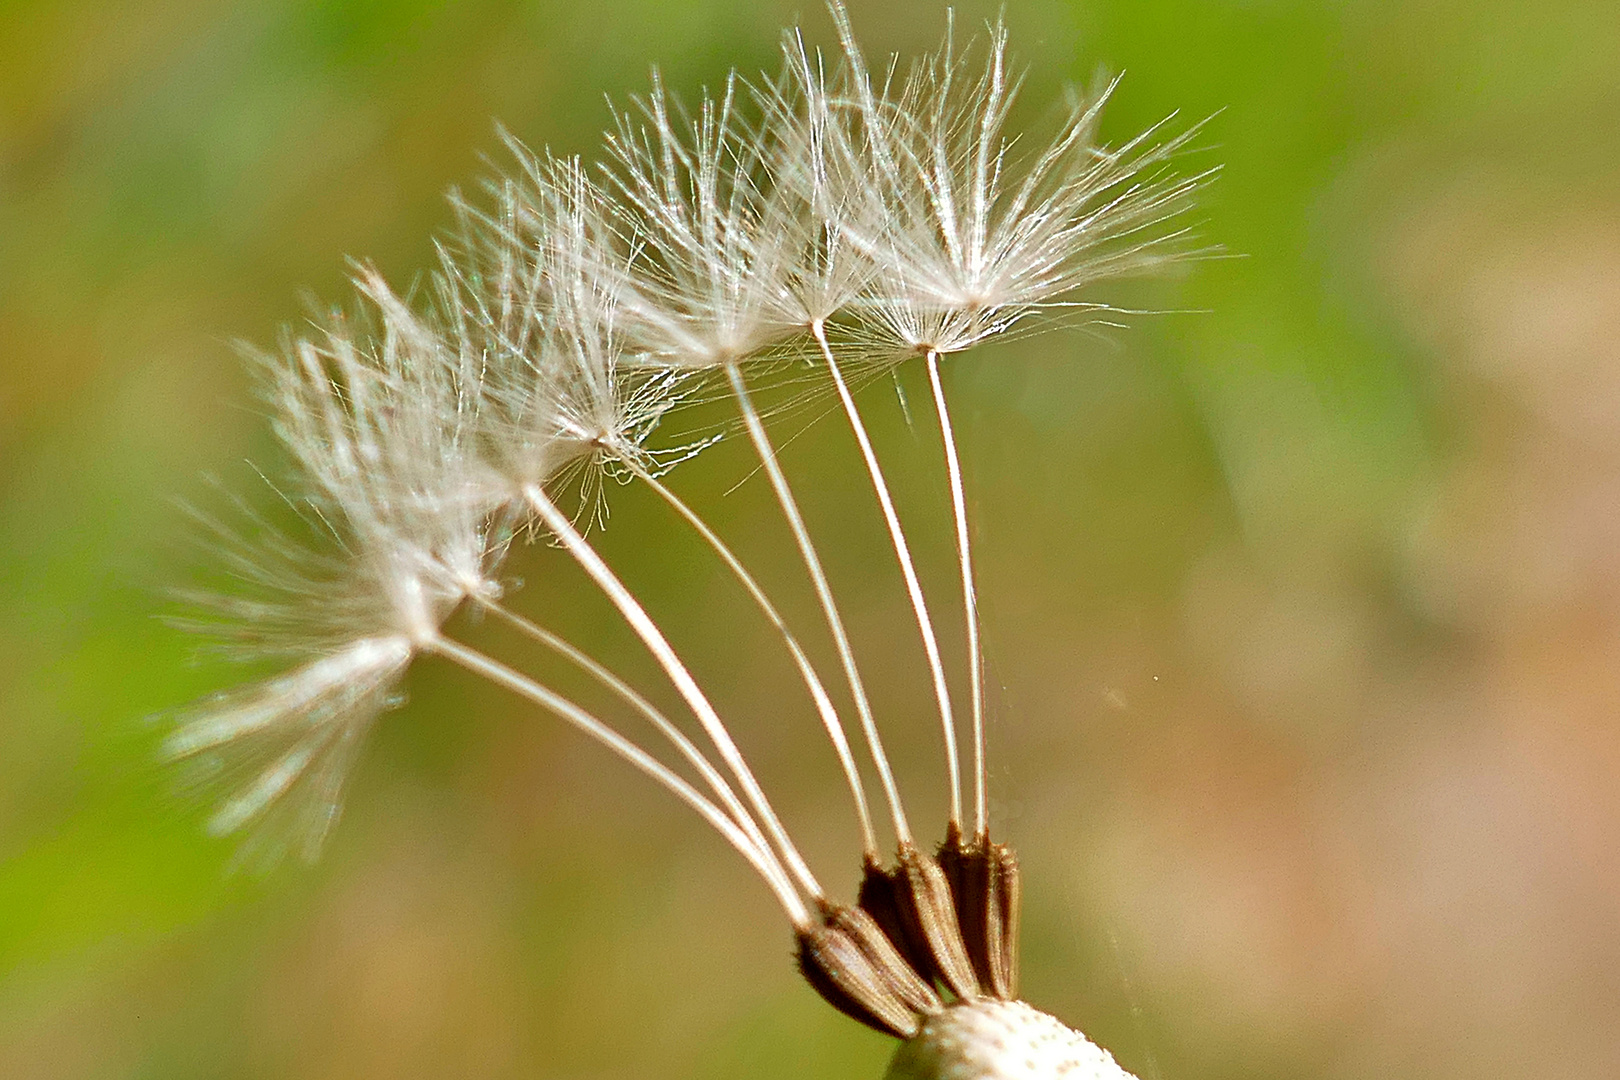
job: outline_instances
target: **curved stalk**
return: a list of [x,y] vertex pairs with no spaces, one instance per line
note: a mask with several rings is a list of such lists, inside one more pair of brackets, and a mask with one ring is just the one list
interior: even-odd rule
[[739,367],[733,363],[726,365],[726,371],[746,427],[794,537],[826,618],[852,693],[865,738],[890,806],[891,817],[899,842],[903,845],[913,842],[896,783],[882,744],[852,649],[828,581],[797,505]]
[[875,834],[862,782],[842,723],[822,681],[779,611],[733,551],[687,503],[633,459],[626,459],[625,464],[637,477],[647,484],[704,539],[732,572],[782,638],[813,700],[845,775],[855,806],[862,834],[864,854],[875,858],[878,854]]
[[531,639],[561,655],[596,680],[651,723],[699,773],[739,826],[761,850],[771,850],[755,819],[741,803],[731,786],[707,758],[678,727],[636,690],[606,667],[559,636],[503,606],[487,599],[479,598],[478,602],[483,609],[500,618]]
[[800,885],[815,899],[825,895],[756,780],[722,720],[658,626],[569,519],[538,485],[530,484],[524,487],[523,495],[548,529],[557,537],[618,610],[664,670],[691,709],[738,782]]
[[831,351],[823,323],[812,323],[812,331],[824,358],[862,454],[897,556],[921,636],[940,713],[950,785],[950,824],[959,826],[961,818],[961,779],[954,716],[936,635],[905,536],[879,463],[847,383]]
[[758,848],[731,819],[675,772],[574,703],[503,664],[453,639],[438,635],[424,646],[426,650],[437,654],[537,704],[598,741],[699,813],[765,880],[796,927],[808,927],[813,925],[807,908],[791,884],[773,854]]
[[974,747],[974,774],[975,836],[983,836],[987,828],[987,770],[983,702],[983,665],[975,581],[961,469],[956,441],[939,370],[939,352],[929,350],[926,360],[936,412],[941,430],[951,493],[963,590],[970,678],[970,693]]

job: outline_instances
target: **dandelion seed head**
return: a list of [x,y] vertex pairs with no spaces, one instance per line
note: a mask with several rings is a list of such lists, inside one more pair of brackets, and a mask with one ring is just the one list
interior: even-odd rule
[[788,310],[797,317],[800,328],[829,321],[860,295],[876,269],[854,238],[875,231],[873,217],[881,208],[849,174],[859,167],[848,125],[840,121],[838,101],[847,93],[848,67],[840,62],[829,75],[822,53],[809,51],[798,33],[788,33],[782,41],[783,73],[755,91],[768,130],[774,135],[766,158],[775,196],[768,202],[773,215],[764,226],[778,234],[793,253],[793,262],[785,284]]
[[619,227],[634,243],[635,284],[621,297],[626,331],[649,360],[672,367],[705,368],[746,360],[801,329],[791,286],[800,251],[794,241],[800,229],[772,227],[801,220],[778,204],[784,189],[774,181],[770,157],[780,133],[764,124],[750,87],[733,72],[719,97],[703,94],[696,115],[687,114],[655,73],[652,89],[619,114],[607,140],[607,171]]
[[1131,274],[1186,253],[1186,231],[1175,223],[1203,177],[1178,178],[1164,166],[1190,139],[1194,131],[1157,141],[1157,127],[1118,148],[1097,143],[1097,124],[1114,82],[1088,98],[1075,94],[1051,137],[1037,149],[1020,147],[1006,126],[1023,78],[1008,67],[1006,30],[998,21],[984,37],[959,48],[951,27],[938,51],[915,62],[899,85],[876,82],[844,19],[839,22],[851,89],[839,114],[853,133],[845,139],[862,164],[842,171],[860,190],[846,200],[875,207],[851,237],[878,268],[874,283],[857,302],[853,344],[879,354],[888,338],[890,355],[962,351],[1041,312],[1044,326],[1058,325],[1079,290],[1103,279]]
[[[1188,254],[1179,215],[1203,177],[1179,178],[1168,167],[1193,132],[1102,145],[1096,123],[1113,86],[1070,102],[1046,142],[1019,142],[1006,128],[1019,88],[1001,23],[961,49],[950,28],[937,52],[874,78],[837,0],[830,3],[842,47],[829,59],[787,34],[776,76],[730,77],[688,112],[654,74],[651,90],[614,115],[602,170],[505,139],[514,161],[472,199],[452,194],[455,228],[437,242],[438,267],[418,294],[399,295],[369,266],[356,269],[357,303],[322,315],[276,350],[251,353],[274,428],[295,469],[272,489],[298,521],[287,526],[238,499],[227,517],[195,513],[230,584],[224,590],[190,590],[183,623],[229,654],[276,670],[182,710],[162,749],[222,794],[208,823],[214,834],[244,833],[258,862],[292,849],[313,858],[341,810],[344,783],[373,722],[394,703],[412,660],[430,651],[544,708],[595,739],[695,810],[758,872],[793,925],[804,975],[834,1007],[906,1041],[890,1075],[928,1077],[1125,1076],[1104,1053],[1051,1018],[1015,1002],[1019,880],[1016,856],[990,837],[975,581],[962,477],[938,360],[997,335],[1054,325],[1101,306],[1078,295],[1089,284]],[[778,631],[813,699],[849,785],[863,842],[859,906],[829,900],[714,706],[658,624],[585,535],[606,513],[603,478],[643,481],[710,545]],[[799,383],[778,387],[789,408],[833,391],[860,448],[917,621],[939,708],[951,808],[938,858],[917,848],[837,604],[749,383],[762,368],[802,358]],[[897,843],[897,866],[883,869],[864,781],[837,704],[782,614],[718,534],[659,476],[711,442],[662,431],[709,380],[727,386],[827,618]],[[974,833],[963,832],[961,758],[945,659],[904,527],[847,376],[923,353],[947,463],[967,632],[974,763]],[[501,605],[497,573],[515,531],[552,538],[601,590],[658,663],[718,756],[715,762],[633,686],[541,625]],[[583,707],[457,637],[446,623],[468,601],[578,666],[663,735],[707,785],[710,795]],[[575,516],[560,509],[557,490],[575,483],[582,501]]]
[[[688,379],[681,370],[648,363],[632,349],[625,328],[624,298],[633,287],[625,247],[605,216],[606,199],[578,159],[539,158],[514,145],[525,163],[523,183],[502,186],[502,220],[526,223],[517,228],[483,229],[475,241],[485,262],[522,265],[529,284],[521,301],[500,306],[526,309],[524,316],[504,319],[502,328],[491,325],[486,304],[459,302],[458,332],[475,338],[467,349],[485,355],[481,433],[484,452],[514,492],[571,473],[580,473],[586,494],[598,491],[597,476],[613,463],[628,463],[657,473],[662,459],[684,456],[685,447],[654,451],[646,443],[665,415],[682,403]],[[526,343],[523,351],[507,351],[513,336]],[[520,321],[518,333],[506,328]]]
[[376,717],[388,707],[415,648],[407,637],[360,639],[276,676],[201,702],[179,717],[179,727],[166,739],[162,750],[169,758],[191,760],[190,781],[205,790],[227,792],[208,819],[209,832],[220,837],[253,826],[241,856],[267,866],[289,851],[313,860],[341,811],[343,788],[359,746]]
[[238,524],[197,514],[234,586],[229,592],[188,591],[189,614],[176,621],[211,638],[238,660],[279,660],[286,669],[183,710],[162,749],[171,758],[205,758],[194,774],[234,788],[209,825],[217,834],[266,823],[250,846],[263,856],[293,847],[312,857],[338,811],[344,779],[365,731],[388,703],[412,657],[436,639],[440,626],[466,597],[497,595],[493,572],[504,547],[489,521],[488,487],[475,460],[477,403],[461,380],[461,363],[426,324],[369,269],[357,278],[362,303],[354,313],[330,316],[312,335],[288,341],[280,352],[253,354],[265,398],[275,410],[275,430],[298,467],[299,489],[282,499],[302,520],[298,537],[237,502]]

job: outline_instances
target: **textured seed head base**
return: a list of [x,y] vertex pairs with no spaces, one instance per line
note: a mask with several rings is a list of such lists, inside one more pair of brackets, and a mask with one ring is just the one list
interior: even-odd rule
[[1137,1080],[1115,1063],[1111,1055],[1053,1017],[1020,1002],[981,1000],[957,1004],[927,1018],[917,1034],[900,1045],[886,1075],[886,1080]]

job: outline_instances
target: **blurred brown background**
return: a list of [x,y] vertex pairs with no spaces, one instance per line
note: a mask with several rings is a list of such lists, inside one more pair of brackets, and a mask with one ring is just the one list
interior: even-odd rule
[[[1146,1080],[1209,1078],[1602,1078],[1620,1075],[1620,18],[1601,0],[1307,4],[1018,0],[1006,13],[1036,104],[1102,65],[1127,72],[1107,129],[1120,138],[1169,113],[1213,115],[1199,161],[1225,163],[1202,211],[1205,235],[1238,256],[1108,296],[1166,313],[1105,334],[1062,334],[969,354],[950,366],[977,524],[992,700],[995,814],[1027,865],[1026,996],[1089,1032]],[[411,704],[379,725],[326,858],[258,880],[224,873],[231,852],[170,798],[145,717],[231,679],[154,618],[191,561],[174,502],[276,456],[229,340],[267,341],[300,312],[299,289],[340,298],[348,255],[372,257],[400,285],[427,266],[451,184],[473,185],[499,153],[495,117],[532,144],[592,152],[611,96],[641,90],[651,63],[687,93],[737,66],[770,66],[782,25],[831,38],[816,5],[478,0],[23,2],[0,6],[0,1076],[33,1078],[878,1077],[890,1047],[823,1006],[792,974],[787,930],[763,889],[691,815],[556,724],[435,663],[412,671]],[[831,760],[779,657],[725,578],[638,490],[623,491],[602,545],[690,652],[826,882],[852,890],[856,841]],[[848,438],[831,416],[805,430],[785,454],[852,620],[919,822],[943,814],[937,736],[907,610]],[[956,650],[950,519],[916,371],[894,384],[868,387],[867,406]],[[675,476],[811,628],[815,615],[767,499],[741,446],[722,445]],[[516,600],[654,685],[643,658],[553,551],[522,555]],[[931,47],[944,21],[936,4],[856,2],[852,14],[871,52]]]

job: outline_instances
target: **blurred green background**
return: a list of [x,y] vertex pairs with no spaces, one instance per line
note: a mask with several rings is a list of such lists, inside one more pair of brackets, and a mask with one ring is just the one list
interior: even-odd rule
[[[1109,295],[1164,314],[1106,334],[1061,334],[983,350],[950,366],[976,519],[992,695],[995,815],[1027,866],[1026,997],[1087,1030],[1145,1080],[1620,1076],[1620,157],[1620,21],[1611,2],[1011,0],[1006,16],[1036,104],[1101,66],[1127,73],[1107,125],[1120,138],[1168,114],[1212,119],[1195,162],[1225,165],[1201,206],[1204,235],[1236,256]],[[412,671],[410,705],[381,723],[357,771],[346,816],[320,864],[244,879],[155,767],[151,715],[232,679],[154,618],[192,561],[174,502],[277,457],[229,341],[265,341],[301,313],[300,290],[341,298],[348,255],[370,257],[399,285],[427,267],[450,185],[473,185],[500,154],[495,118],[532,144],[591,153],[613,97],[641,89],[654,62],[683,91],[773,62],[779,28],[799,20],[822,43],[830,28],[815,4],[476,0],[11,2],[0,7],[0,1076],[25,1078],[878,1077],[890,1045],[827,1009],[792,973],[787,929],[766,894],[692,816],[558,725],[433,662]],[[857,846],[831,761],[774,648],[727,581],[640,491],[623,491],[602,545],[693,656],[825,882],[852,892]],[[915,635],[847,436],[830,417],[806,429],[785,453],[851,619],[919,821],[939,820],[943,783]],[[726,444],[675,475],[812,629],[815,615],[761,486],[742,447]],[[943,612],[954,597],[948,512],[925,405],[910,426],[893,383],[863,397]],[[516,601],[655,686],[644,659],[554,552],[520,555]],[[916,52],[936,42],[944,12],[933,3],[859,0],[851,11],[869,52]],[[490,627],[462,627],[475,641],[512,650]],[[897,383],[906,401],[925,402],[914,370]]]

